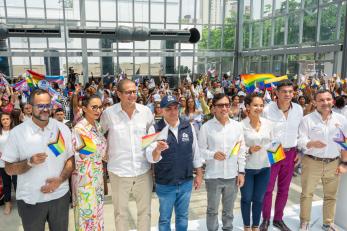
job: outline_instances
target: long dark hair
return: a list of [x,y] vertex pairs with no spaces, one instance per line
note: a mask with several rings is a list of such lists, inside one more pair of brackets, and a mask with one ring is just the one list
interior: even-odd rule
[[[95,95],[85,96],[82,98],[82,106],[87,107],[92,99],[98,99],[102,100],[101,99],[98,95],[94,94]],[[83,112],[83,117],[85,114],[83,110]]]
[[10,126],[10,130],[15,126],[14,123],[13,118],[11,114],[6,112],[2,112],[0,115],[0,135],[4,134],[3,133],[3,126],[1,122],[2,117],[5,115],[9,116],[11,121]]

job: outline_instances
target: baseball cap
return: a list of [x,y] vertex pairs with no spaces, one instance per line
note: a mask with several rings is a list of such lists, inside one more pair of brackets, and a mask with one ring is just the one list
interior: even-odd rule
[[176,98],[176,97],[171,95],[167,95],[163,97],[160,103],[160,107],[163,108],[169,107],[171,105],[175,104],[179,104],[179,103]]

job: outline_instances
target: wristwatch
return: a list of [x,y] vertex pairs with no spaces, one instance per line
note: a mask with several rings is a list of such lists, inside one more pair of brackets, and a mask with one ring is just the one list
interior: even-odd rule
[[347,166],[347,161],[344,161],[340,160],[340,164]]
[[27,165],[31,167],[34,167],[34,164],[31,163],[31,157],[27,158]]

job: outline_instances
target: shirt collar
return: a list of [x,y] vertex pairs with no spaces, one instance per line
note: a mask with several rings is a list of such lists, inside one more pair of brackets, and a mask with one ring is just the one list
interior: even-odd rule
[[[43,128],[41,128],[36,124],[33,122],[32,118],[27,120],[29,121],[32,128],[34,132],[35,133],[43,130],[41,129]],[[45,129],[52,130],[53,128],[53,123],[52,118],[49,118],[49,122],[48,123],[44,128]]]
[[[212,120],[213,122],[223,126],[218,120],[215,116],[214,116]],[[226,124],[226,125],[230,123],[231,121],[231,120],[229,117],[228,120]]]
[[165,124],[168,126],[170,126],[168,127],[174,129],[178,128],[179,124],[180,126],[180,122],[179,118],[178,120],[175,127],[171,127],[165,119],[164,120]]
[[316,110],[313,112],[318,119],[323,123],[325,123],[331,119],[333,114],[333,111],[331,111],[329,117],[328,115],[327,121],[323,121],[322,115]]
[[[124,110],[123,109],[122,110],[121,103],[117,103],[116,105],[115,103],[115,109],[116,113],[118,113]],[[140,110],[139,104],[136,103],[135,106],[135,112],[139,112]]]

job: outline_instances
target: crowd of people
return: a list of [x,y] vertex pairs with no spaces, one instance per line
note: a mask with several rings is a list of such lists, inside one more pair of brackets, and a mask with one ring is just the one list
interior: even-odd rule
[[[169,231],[172,214],[175,210],[175,226],[177,231],[187,230],[190,199],[193,188],[198,191],[204,179],[207,193],[206,220],[207,231],[216,231],[219,227],[218,215],[220,200],[222,204],[222,230],[233,230],[233,210],[239,188],[241,192],[241,212],[245,231],[268,231],[271,221],[272,199],[276,182],[277,188],[272,225],[282,231],[290,230],[283,220],[290,184],[296,168],[300,167],[302,191],[300,201],[300,230],[309,230],[313,195],[320,180],[323,186],[323,230],[330,231],[337,230],[334,224],[336,197],[341,174],[347,172],[347,150],[336,139],[347,134],[347,85],[333,77],[329,81],[312,84],[311,77],[299,84],[295,81],[283,80],[269,90],[257,88],[254,92],[248,92],[239,79],[232,80],[225,74],[222,80],[204,75],[199,77],[193,82],[190,78],[181,82],[179,88],[171,88],[164,77],[156,83],[153,79],[133,80],[126,78],[109,82],[102,78],[98,83],[94,80],[85,85],[69,81],[65,87],[52,85],[64,100],[61,104],[53,104],[50,92],[44,89],[32,89],[30,95],[15,90],[9,85],[0,86],[0,103],[1,108],[0,125],[0,166],[4,195],[4,212],[7,216],[12,210],[11,187],[15,189],[19,215],[25,231],[43,230],[47,221],[51,231],[68,230],[70,201],[74,210],[75,230],[104,230],[104,195],[108,193],[107,182],[109,176],[114,212],[115,227],[117,231],[129,231],[128,204],[130,193],[134,197],[137,208],[137,231],[149,231],[151,226],[151,202],[154,189],[159,201],[159,213],[158,230]],[[269,150],[283,151],[284,158],[274,162],[269,159]],[[158,137],[144,147],[144,139],[153,136]]]

